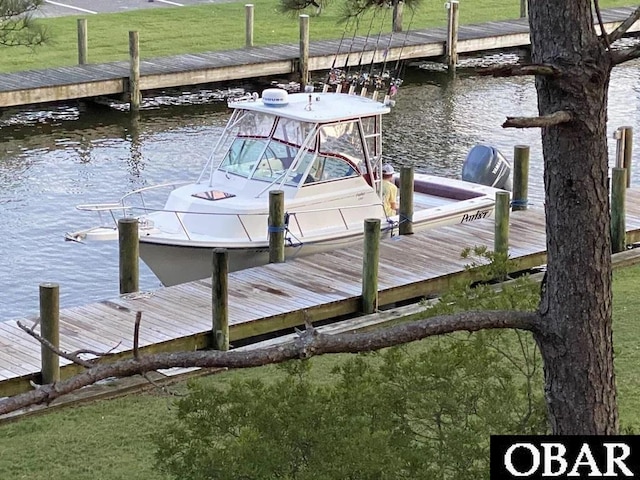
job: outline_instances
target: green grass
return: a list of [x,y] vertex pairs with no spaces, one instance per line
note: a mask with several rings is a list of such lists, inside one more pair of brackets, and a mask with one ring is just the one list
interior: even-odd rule
[[[136,10],[123,13],[88,15],[88,63],[100,63],[128,59],[128,32],[136,29],[139,33],[141,58],[239,48],[244,46],[244,2],[183,7]],[[22,47],[1,47],[0,72],[8,72],[77,64],[77,19],[82,16],[67,16],[40,20],[49,30],[52,38],[49,44],[33,49]],[[278,10],[278,0],[256,0],[254,4],[254,45],[265,45],[298,42],[298,15],[283,15]],[[460,7],[460,23],[478,23],[493,20],[519,17],[519,0],[475,0]],[[345,29],[344,23],[339,23],[340,11],[339,2],[334,2],[319,16],[312,16],[310,20],[310,35],[312,40],[341,38]],[[446,12],[442,3],[428,0],[415,10],[415,15],[407,8],[404,15],[405,30],[446,25]],[[390,31],[391,11],[385,10],[362,20],[357,31],[362,35],[377,35],[382,25],[385,32]],[[629,0],[604,0],[599,3],[602,8],[630,5]],[[349,25],[347,41],[353,33],[353,25]]]
[[[34,417],[29,417],[0,426],[0,478],[43,480],[54,478],[67,478],[75,480],[166,479],[153,469],[154,448],[148,438],[172,416],[172,398],[151,392],[61,410]],[[637,295],[637,280],[640,276],[640,265],[614,272],[614,322],[617,382],[619,389],[621,419],[623,426],[631,426],[640,432],[640,375],[638,367],[640,363],[640,335],[637,323],[640,316],[640,300]],[[224,385],[234,378],[275,378],[283,373],[272,365],[259,368],[232,371],[201,378],[194,381]],[[318,382],[331,382],[331,370],[336,363],[345,359],[347,355],[314,357],[313,377]],[[429,340],[412,344],[412,348],[423,349],[429,345]],[[186,385],[180,384],[171,389],[176,392],[183,392]]]

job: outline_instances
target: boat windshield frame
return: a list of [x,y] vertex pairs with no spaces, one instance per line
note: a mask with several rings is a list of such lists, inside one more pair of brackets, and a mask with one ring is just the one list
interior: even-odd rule
[[[345,178],[367,175],[377,169],[372,160],[381,160],[374,155],[380,151],[380,114],[320,123],[307,122],[278,115],[278,111],[264,112],[241,109],[235,109],[200,176],[199,181],[208,172],[212,185],[214,173],[219,170],[226,175],[236,175],[250,180],[256,180],[267,183],[267,187],[260,192],[258,196],[277,185],[281,188],[286,186],[299,188],[306,185]],[[371,127],[365,127],[362,122],[372,122],[375,135],[367,134]],[[374,136],[376,140],[372,149],[367,140]],[[373,185],[371,175],[366,180]],[[370,150],[375,150],[373,158]]]

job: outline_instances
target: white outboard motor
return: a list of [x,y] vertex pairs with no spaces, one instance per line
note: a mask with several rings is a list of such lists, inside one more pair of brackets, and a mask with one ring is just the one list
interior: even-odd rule
[[510,174],[512,169],[505,157],[494,147],[483,145],[476,145],[468,153],[462,168],[462,180],[466,181],[494,187],[510,191],[512,187]]

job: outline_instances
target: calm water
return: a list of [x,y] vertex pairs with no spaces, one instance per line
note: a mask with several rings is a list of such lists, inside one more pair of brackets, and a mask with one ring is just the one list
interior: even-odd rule
[[[189,180],[197,175],[227,117],[224,104],[211,103],[197,106],[173,106],[144,111],[138,122],[132,123],[127,114],[100,108],[66,107],[34,112],[0,111],[0,253],[3,260],[0,272],[0,321],[38,314],[38,285],[43,282],[60,283],[61,304],[63,308],[118,296],[118,256],[116,243],[79,244],[64,241],[64,233],[94,225],[97,218],[74,209],[77,204],[117,200],[126,192],[142,186],[176,179]],[[530,201],[541,207],[543,197],[539,130],[505,130],[500,127],[506,116],[536,115],[536,100],[532,79],[502,79],[462,77],[450,84],[442,75],[426,72],[412,72],[401,89],[398,103],[392,113],[385,117],[384,146],[387,158],[397,165],[413,164],[419,172],[458,176],[467,151],[476,143],[488,143],[496,146],[510,159],[515,144],[531,145]],[[632,125],[639,136],[640,64],[618,67],[612,82],[610,94],[609,135],[619,126]],[[161,285],[145,266],[141,264],[141,290],[151,290]],[[640,172],[634,167],[633,181],[640,182]],[[616,143],[610,140],[612,160]]]

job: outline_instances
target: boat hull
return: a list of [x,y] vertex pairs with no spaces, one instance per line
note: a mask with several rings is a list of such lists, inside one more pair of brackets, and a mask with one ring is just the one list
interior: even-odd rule
[[[140,257],[158,278],[164,286],[170,286],[211,277],[212,272],[213,250],[219,246],[199,247],[152,243],[141,241],[139,253]],[[355,235],[347,238],[335,239],[285,247],[285,259],[290,260],[296,257],[309,255],[352,246],[362,241],[362,235]],[[233,248],[227,249],[229,257],[229,271],[236,271],[267,264],[269,260],[269,253],[268,246],[262,247],[250,247],[244,248]]]
[[[154,241],[140,237],[140,257],[165,286],[170,286],[211,277],[212,270],[213,248],[226,248],[229,255],[229,271],[236,271],[267,264],[269,260],[268,244],[259,246],[249,244],[245,247],[228,247],[213,244],[204,246],[179,245]],[[306,241],[301,244],[285,246],[285,259],[290,260],[294,258],[353,246],[362,243],[364,232],[355,230],[348,236],[326,238],[313,241]],[[462,224],[493,217],[494,205],[492,204],[476,205],[469,209],[465,209],[441,217],[431,216],[414,222],[414,232],[450,224]],[[398,224],[386,224],[383,219],[381,223],[381,234],[382,238],[398,235]]]

